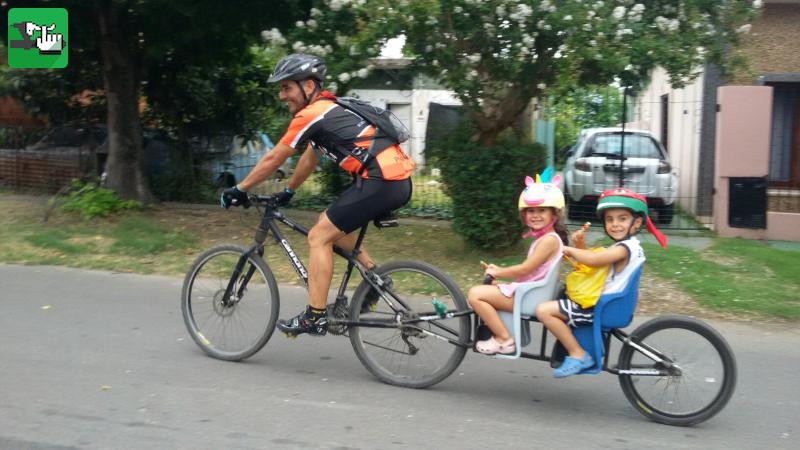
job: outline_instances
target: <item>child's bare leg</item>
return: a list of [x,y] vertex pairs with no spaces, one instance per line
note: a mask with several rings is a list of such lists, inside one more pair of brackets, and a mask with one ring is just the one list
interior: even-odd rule
[[561,314],[557,301],[548,301],[538,305],[536,312],[537,319],[559,340],[571,357],[578,359],[583,358],[585,352],[574,336],[570,328],[564,320],[568,319]]
[[468,293],[468,300],[470,305],[491,330],[498,342],[507,342],[511,337],[497,311],[499,310],[510,311],[513,309],[513,298],[505,297],[497,286],[489,285],[481,285],[472,287]]

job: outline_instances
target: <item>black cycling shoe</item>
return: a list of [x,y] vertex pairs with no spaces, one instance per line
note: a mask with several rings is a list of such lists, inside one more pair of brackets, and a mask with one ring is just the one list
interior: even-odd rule
[[324,336],[327,332],[327,319],[326,315],[316,316],[308,309],[305,309],[296,316],[287,320],[279,319],[277,326],[279,330],[292,337],[305,333],[317,336]]
[[[361,313],[364,314],[373,311],[375,311],[377,303],[380,298],[380,294],[372,287],[366,294],[365,300],[362,304],[361,309]],[[383,282],[384,290],[392,289],[393,285],[393,280],[387,275],[383,275],[381,278]]]

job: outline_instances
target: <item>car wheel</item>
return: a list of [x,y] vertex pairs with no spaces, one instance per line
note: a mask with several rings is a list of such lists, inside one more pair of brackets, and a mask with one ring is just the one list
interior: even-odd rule
[[660,224],[669,224],[672,222],[674,214],[674,204],[664,205],[657,208],[657,222]]

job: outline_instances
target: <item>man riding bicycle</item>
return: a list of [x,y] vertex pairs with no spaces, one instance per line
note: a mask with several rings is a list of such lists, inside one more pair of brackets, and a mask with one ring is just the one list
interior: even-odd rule
[[[266,154],[237,186],[224,190],[220,200],[225,209],[231,206],[249,206],[247,191],[268,178],[292,155],[299,150],[304,151],[285,190],[275,194],[281,205],[288,204],[297,189],[312,172],[321,157],[334,161],[344,170],[353,175],[354,183],[339,196],[321,215],[308,234],[309,252],[308,285],[309,306],[292,319],[278,321],[278,329],[292,335],[307,333],[318,335],[325,334],[327,329],[326,309],[328,293],[333,275],[333,244],[348,252],[354,248],[357,237],[355,231],[368,222],[404,205],[410,200],[412,189],[410,177],[415,167],[414,163],[390,137],[377,134],[375,128],[361,117],[337,104],[334,96],[321,87],[327,70],[325,62],[321,57],[297,53],[286,56],[278,62],[268,82],[279,82],[279,99],[287,104],[289,111],[293,116],[287,131],[273,150]],[[376,266],[362,245],[357,261],[369,269]],[[363,162],[366,151],[372,155]],[[313,151],[305,150],[310,145]]]

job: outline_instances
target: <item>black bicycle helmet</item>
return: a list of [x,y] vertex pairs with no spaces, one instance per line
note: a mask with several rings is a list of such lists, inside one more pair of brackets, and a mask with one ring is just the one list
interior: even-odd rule
[[324,59],[317,56],[299,53],[294,53],[282,58],[277,64],[271,76],[269,77],[268,82],[276,82],[284,80],[302,81],[308,79],[312,79],[323,82],[327,69]]

